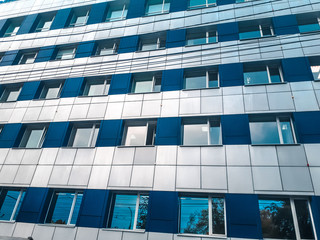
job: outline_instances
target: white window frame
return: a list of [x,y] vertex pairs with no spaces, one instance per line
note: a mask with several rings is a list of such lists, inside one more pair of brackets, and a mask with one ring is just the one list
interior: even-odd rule
[[[114,42],[113,45],[112,49],[112,53],[110,54],[101,54],[101,50],[104,49],[110,49],[108,48],[101,48],[101,46],[102,45],[103,47],[103,43],[101,43],[101,45],[100,45],[98,45],[97,52],[96,51],[96,56],[105,56],[113,54],[116,54],[117,52],[118,46],[117,42]],[[99,51],[99,55],[98,53]]]
[[[211,30],[206,30],[205,32],[206,38],[205,36],[206,40],[206,43],[204,44],[208,44],[217,43],[218,41],[218,34],[217,30],[209,31]],[[209,42],[210,34],[211,33],[215,33],[216,41],[214,42]],[[201,44],[188,44],[185,46],[194,46],[201,45]],[[187,34],[187,39],[186,41],[190,40],[192,39],[188,39],[188,35]],[[193,34],[194,33],[190,33],[188,34]],[[201,31],[198,32],[201,33]],[[196,31],[195,33],[197,33]]]
[[[272,84],[278,84],[271,81],[271,77],[270,68],[272,66],[266,65],[265,66],[266,70],[268,79],[268,82],[267,83],[253,84],[245,84],[245,86],[253,86],[257,85]],[[280,83],[283,83],[284,81],[284,79],[282,69],[280,65],[275,67],[276,68],[277,68],[279,72],[280,79]],[[246,71],[243,73],[248,73],[253,72],[255,71]]]
[[[15,222],[14,217],[18,208],[20,202],[23,194],[26,191],[22,189],[21,189],[18,197],[12,212],[11,215],[9,222]],[[19,190],[11,189],[2,189],[1,192],[2,195],[3,190],[12,191],[17,191]],[[3,220],[0,221],[3,222]]]
[[[119,21],[122,20],[126,19],[126,16],[124,16],[125,11],[127,10],[126,7],[127,7],[126,4],[124,4],[122,10],[121,17],[119,18],[106,18],[105,22]],[[111,12],[113,12],[112,9],[111,10],[110,8]],[[109,10],[108,11],[109,13]]]
[[[22,54],[18,63],[18,65],[23,64],[33,64],[37,57],[38,53],[39,52],[31,52],[27,53],[24,53]],[[24,56],[29,55],[31,55],[34,54],[33,62],[31,63],[21,63],[24,57]]]
[[[155,91],[156,81],[157,83],[157,77],[161,78],[162,77],[160,75],[154,74],[153,75],[151,80],[150,80],[152,83],[152,89],[151,93],[155,92],[159,92],[157,91]],[[136,82],[140,82],[144,80],[140,80],[136,78],[138,77],[133,77],[133,84],[134,82],[133,86],[134,86]],[[132,88],[132,93],[141,94],[148,93],[150,92],[138,93],[137,93],[133,90],[136,90]],[[161,86],[161,79],[160,80],[160,88]]]
[[[262,37],[268,37],[269,35],[264,36],[263,33],[263,27],[260,23],[259,25],[260,35]],[[271,23],[268,27],[270,28],[271,36],[274,36],[274,31]]]
[[193,6],[190,6],[190,0],[188,2],[188,9],[196,9],[200,8],[207,7],[217,6],[217,3],[210,3],[209,5],[208,1],[210,0],[205,0],[206,2],[205,4]]
[[[211,69],[207,70],[206,71],[206,86],[205,88],[201,88],[189,89],[185,88],[185,84],[187,76],[186,77],[187,73],[184,77],[184,89],[182,90],[192,90],[201,89],[216,88],[220,88],[220,78],[218,70],[217,71],[213,70],[209,70]],[[209,86],[210,78],[210,72],[214,72],[213,73],[217,74],[217,76],[218,86],[216,87],[211,87]]]
[[289,116],[285,116],[283,117],[276,117],[276,120],[277,126],[280,142],[280,144],[286,145],[286,143],[284,143],[283,138],[282,132],[281,130],[281,126],[280,122],[281,122],[280,118],[289,118],[290,122],[291,132],[292,130],[292,135],[294,143],[292,144],[296,144],[297,142],[296,134],[295,133],[294,129],[294,125],[291,117]]
[[51,23],[49,27],[50,28],[46,28],[42,27],[43,28],[38,27],[39,24],[43,17],[41,15],[41,18],[37,25],[36,30],[35,28],[35,32],[42,32],[49,31],[54,20],[56,16],[54,16],[56,15],[52,16]]
[[[31,127],[26,127],[25,131],[24,131],[23,135],[19,144],[19,148],[30,148],[26,146],[25,146],[21,146],[23,141],[25,140],[27,132],[29,131],[32,132],[34,130],[40,130],[40,127],[39,129],[34,126],[29,126]],[[47,130],[47,126],[43,126],[42,130],[42,134],[37,144],[37,147],[34,148],[41,148],[45,139],[46,134]],[[30,138],[30,134],[29,137],[26,141],[26,144],[24,145],[28,145],[27,144]]]
[[[310,69],[311,67],[312,76],[314,81],[320,81],[320,63],[316,64],[311,64]],[[314,76],[314,72],[312,70],[313,67],[318,68],[319,68],[318,73],[317,71],[318,75],[318,78],[315,79]],[[0,61],[1,63],[1,58]]]
[[11,89],[15,88],[13,87],[5,87],[5,88],[2,93],[0,98],[0,102],[13,102],[17,101],[21,92],[22,88],[22,86],[20,86],[19,89],[18,93],[17,97],[18,96],[16,100],[12,101],[13,100],[8,101],[8,98],[4,100],[3,99],[3,98],[6,93],[6,92],[10,91],[11,92],[10,88]]
[[[64,83],[62,80],[59,85],[59,90],[57,96],[53,98],[42,97],[43,93],[45,90],[45,89],[49,89],[50,88],[50,84],[44,84],[40,94],[39,99],[52,99],[59,98],[62,91],[62,88]],[[48,94],[48,91],[47,92]]]
[[[125,124],[125,130],[123,136],[122,145],[125,146],[133,146],[131,147],[138,146],[154,146],[156,133],[157,123],[156,119],[155,121],[152,120],[148,121],[129,121],[129,122]],[[145,127],[145,131],[144,145],[132,145],[126,144],[128,135],[128,128],[130,127]],[[149,125],[153,125],[155,126],[152,133],[152,140],[151,144],[147,144],[148,135]]]
[[[186,233],[181,233],[181,212],[179,212],[179,231],[178,235],[197,236],[197,237],[201,236],[224,237],[227,235],[227,228],[226,209],[226,204],[225,197],[221,196],[218,196],[210,194],[211,195],[205,196],[193,196],[183,195],[178,198],[185,197],[190,197],[207,198],[208,200],[208,224],[209,231],[208,235],[198,234],[190,233],[192,234]],[[214,199],[215,198],[223,198],[224,202],[224,218],[225,234],[213,234],[212,219],[213,219],[212,208],[212,199]]]
[[[103,91],[105,94],[107,86],[109,85],[109,88],[107,93],[106,94],[92,95],[86,94],[88,95],[81,95],[85,97],[101,96],[105,96],[109,95],[110,86],[111,82],[111,76],[108,76],[103,79],[104,83],[103,84]],[[89,87],[90,86],[94,84],[90,84],[90,81],[95,79],[87,79],[86,82],[84,90],[85,89]]]
[[85,26],[87,23],[89,15],[90,10],[88,10],[90,9],[86,10],[85,19],[84,23],[78,24],[77,25],[77,20],[79,17],[75,11],[73,13],[71,20],[71,22],[74,17],[76,17],[77,18],[75,22],[76,23],[71,23],[70,21],[69,27],[76,27]]
[[[21,26],[21,22],[19,26],[19,27],[16,31],[8,32],[7,32],[9,28],[12,24],[13,24],[15,23],[10,23],[10,24],[4,34],[3,37],[9,37],[17,35],[17,33],[19,30]],[[13,28],[16,29],[16,28],[17,27]]]
[[[170,0],[162,0],[162,8],[160,12],[147,13],[146,11],[146,15],[149,16],[160,14],[167,13],[170,11],[168,10],[164,11],[166,10],[164,10],[165,2],[168,1],[170,5]],[[147,6],[150,6],[149,2],[147,2]]]
[[[91,127],[88,123],[88,127],[85,128],[91,128],[90,137],[89,135],[88,146],[83,147],[75,146],[74,145],[74,140],[76,136],[76,130],[82,128],[82,126],[86,126],[86,125],[76,124],[73,126],[68,140],[68,144],[67,146],[71,148],[92,148],[96,146],[96,142],[93,143],[95,130],[98,128],[100,131],[100,123],[93,123],[92,122]],[[97,138],[96,140],[98,140]]]
[[[51,197],[50,203],[46,214],[45,221],[46,224],[52,224],[50,223],[46,223],[50,209],[51,209],[52,202],[55,194],[58,193],[74,193],[74,195],[72,205],[70,209],[68,220],[66,224],[61,224],[62,226],[65,225],[75,226],[75,224],[71,224],[71,222],[75,206],[78,194],[83,194],[83,191],[67,192],[66,190],[65,192],[61,191],[54,191]],[[60,224],[59,225],[60,227]]]
[[[64,47],[60,48],[59,47],[56,57],[55,61],[56,60],[71,60],[75,58],[75,55],[77,47],[73,47],[67,48],[68,47],[62,48]],[[72,48],[73,50],[72,57],[67,59],[62,59],[63,54],[62,56],[61,54],[61,58],[57,58],[59,54],[59,52],[65,50],[70,49]]]
[[140,48],[139,46],[140,51],[144,51],[142,52],[149,51],[153,51],[163,49],[166,47],[161,47],[161,37],[157,37],[156,42],[156,49],[148,50],[142,50],[144,44],[142,43],[146,40],[149,40],[147,39],[141,39],[140,44]]

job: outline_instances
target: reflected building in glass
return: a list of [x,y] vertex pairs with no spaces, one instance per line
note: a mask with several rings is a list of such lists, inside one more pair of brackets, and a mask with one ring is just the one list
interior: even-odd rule
[[0,239],[13,240],[204,240],[213,239],[242,240],[279,239],[320,240],[320,0],[93,0],[71,1],[45,0],[0,0]]

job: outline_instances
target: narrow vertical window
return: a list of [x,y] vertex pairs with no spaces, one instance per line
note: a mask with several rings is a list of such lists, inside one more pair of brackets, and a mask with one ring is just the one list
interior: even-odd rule
[[20,209],[21,205],[22,202],[24,198],[25,192],[24,190],[17,190],[3,189],[1,190],[0,199],[0,220],[7,221],[15,221]]

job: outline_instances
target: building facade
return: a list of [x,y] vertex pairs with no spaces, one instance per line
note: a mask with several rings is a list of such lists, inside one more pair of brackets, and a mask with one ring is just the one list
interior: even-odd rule
[[179,240],[230,239],[320,239],[320,0],[99,0],[18,0],[1,2],[0,9],[0,239],[69,240]]

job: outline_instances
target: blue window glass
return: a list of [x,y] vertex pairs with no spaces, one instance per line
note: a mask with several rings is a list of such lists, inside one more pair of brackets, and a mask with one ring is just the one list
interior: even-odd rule
[[269,36],[273,36],[273,30],[271,25],[272,24],[268,22],[263,24],[257,24],[253,22],[248,22],[250,23],[245,23],[239,24],[239,38],[242,39],[250,39],[264,37]]
[[83,195],[83,193],[81,192],[55,192],[52,198],[45,222],[48,223],[59,224],[63,224],[74,225],[76,222],[78,215]]
[[169,12],[170,5],[170,1],[168,0],[148,0],[147,2],[146,11],[146,15],[153,15],[162,13]]
[[113,207],[111,222],[109,225],[110,228],[123,229],[129,229],[133,230],[138,229],[145,229],[146,224],[148,205],[149,196],[144,194],[132,195],[128,195],[118,194],[114,196]]
[[0,220],[9,221],[14,221],[16,218],[19,212],[21,204],[23,200],[25,193],[25,191],[21,190],[7,190],[5,189],[1,191],[0,200]]
[[280,67],[278,66],[270,66],[266,65],[262,66],[255,66],[247,67],[245,64],[244,69],[244,81],[245,85],[267,84],[270,83],[278,83],[282,82],[282,77],[280,71]]
[[312,223],[312,220],[310,214],[309,208],[309,204],[307,200],[301,199],[295,199],[294,202],[295,209],[296,211],[297,221],[299,228],[300,239],[315,239],[314,234]]
[[320,24],[319,19],[317,16],[311,15],[298,15],[297,18],[298,25],[300,33],[303,33],[316,31],[320,31]]
[[126,5],[121,6],[121,5],[119,6],[111,6],[109,7],[106,19],[106,21],[116,21],[125,19],[127,15],[128,10]]
[[188,6],[190,7],[188,8],[196,8],[205,7],[207,6],[214,5],[216,4],[216,0],[189,0]]
[[280,125],[281,133],[284,145],[285,144],[293,144],[294,142],[293,132],[292,129],[290,119],[286,118],[282,119],[280,119]]
[[191,32],[192,31],[189,31],[187,32],[187,36],[186,45],[188,46],[205,44],[218,42],[217,41],[217,35],[215,30],[206,31],[205,29],[197,29]]

